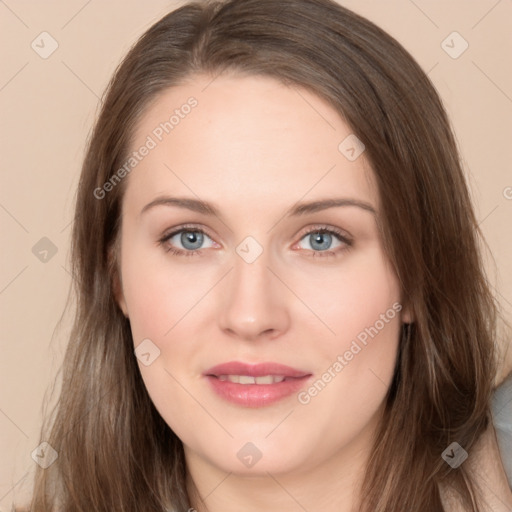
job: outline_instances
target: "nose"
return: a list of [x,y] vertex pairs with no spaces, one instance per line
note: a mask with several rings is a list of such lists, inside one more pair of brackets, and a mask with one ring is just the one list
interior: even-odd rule
[[226,277],[219,302],[220,310],[218,316],[219,327],[226,333],[241,340],[252,341],[260,339],[275,339],[288,329],[290,321],[290,313],[286,302],[289,297],[284,286],[276,276],[274,269],[269,269],[270,264],[267,252],[263,252],[255,261],[249,264],[235,252],[233,268]]

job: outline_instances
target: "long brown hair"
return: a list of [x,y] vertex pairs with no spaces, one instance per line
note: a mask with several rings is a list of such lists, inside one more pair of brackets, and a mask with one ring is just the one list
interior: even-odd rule
[[465,463],[453,470],[440,455],[454,441],[469,453],[490,421],[490,400],[496,368],[494,344],[496,309],[483,272],[478,229],[450,125],[441,101],[427,76],[403,47],[377,26],[330,0],[232,0],[195,2],[184,5],[154,24],[128,53],[111,80],[89,143],[78,189],[72,241],[72,266],[77,312],[63,368],[62,387],[58,403],[41,436],[60,454],[50,468],[37,470],[31,508],[35,512],[186,511],[190,508],[182,443],[158,414],[146,391],[137,366],[129,323],[115,301],[113,283],[117,271],[116,252],[125,179],[100,199],[94,195],[126,161],[135,127],[148,106],[160,93],[202,72],[215,76],[226,70],[242,74],[271,76],[285,85],[304,87],[327,101],[343,118],[366,147],[365,154],[373,168],[382,204],[380,223],[385,247],[415,321],[403,329],[394,379],[387,396],[386,407],[363,483],[361,511],[370,512],[434,512],[443,511],[440,489],[444,484],[454,490],[471,510],[479,510],[476,480]]

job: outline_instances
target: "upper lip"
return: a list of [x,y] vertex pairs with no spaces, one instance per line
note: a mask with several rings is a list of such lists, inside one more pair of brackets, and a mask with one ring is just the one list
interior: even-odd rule
[[232,361],[217,365],[209,369],[204,372],[204,376],[238,375],[258,377],[271,375],[298,378],[311,375],[310,373],[281,364],[270,362],[252,364],[236,361]]

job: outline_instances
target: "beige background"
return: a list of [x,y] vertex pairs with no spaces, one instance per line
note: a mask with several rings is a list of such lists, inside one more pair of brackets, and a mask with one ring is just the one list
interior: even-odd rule
[[[25,493],[35,466],[30,453],[38,446],[43,397],[57,373],[70,324],[68,315],[56,331],[57,323],[64,309],[70,282],[68,251],[74,197],[85,141],[96,115],[99,99],[116,65],[139,35],[179,2],[161,1],[37,1],[8,0],[0,2],[1,66],[0,72],[1,154],[0,224],[3,249],[0,274],[1,344],[0,373],[0,511],[10,510],[10,504]],[[512,220],[512,74],[511,70],[512,40],[512,0],[344,0],[340,2],[369,18],[393,35],[413,54],[440,92],[453,123],[462,152],[480,222],[495,260],[493,280],[509,321],[512,315],[512,246],[510,225]],[[59,43],[56,51],[45,60],[31,47],[33,40],[43,52],[40,34],[45,30]],[[45,236],[58,248],[44,263],[31,250]],[[456,30],[470,45],[456,60],[446,53],[461,50],[462,40],[450,36],[442,47],[442,42]],[[45,49],[50,48],[49,39],[45,39]]]

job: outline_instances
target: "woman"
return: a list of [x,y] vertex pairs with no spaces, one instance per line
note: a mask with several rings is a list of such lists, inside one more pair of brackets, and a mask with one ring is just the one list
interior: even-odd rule
[[236,0],[186,4],[151,27],[125,58],[111,82],[85,158],[78,192],[73,237],[73,261],[78,310],[65,362],[61,398],[45,439],[59,457],[37,474],[32,511],[238,510],[411,511],[488,510],[493,496],[511,507],[501,464],[491,469],[496,487],[481,479],[482,447],[490,426],[490,400],[495,372],[495,306],[484,276],[478,248],[478,230],[450,127],[437,93],[421,69],[398,43],[373,24],[329,0]]

